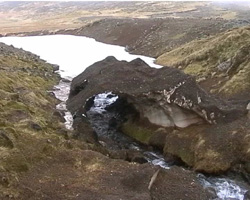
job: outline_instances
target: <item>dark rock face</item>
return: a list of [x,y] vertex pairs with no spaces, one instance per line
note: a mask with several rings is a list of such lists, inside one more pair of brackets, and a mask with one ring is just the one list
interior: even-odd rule
[[[177,69],[166,67],[159,69],[150,68],[143,60],[137,59],[130,62],[116,60],[114,57],[107,57],[105,60],[95,63],[78,76],[72,81],[70,95],[67,104],[69,110],[79,116],[86,113],[92,106],[96,95],[105,92],[111,92],[119,96],[120,101],[117,101],[106,109],[121,109],[122,105],[130,105],[118,112],[127,119],[119,126],[122,132],[139,141],[145,144],[154,146],[163,150],[166,157],[180,160],[197,170],[212,173],[218,173],[226,171],[238,163],[249,163],[250,151],[249,141],[250,127],[249,121],[247,117],[247,104],[245,101],[237,102],[232,102],[220,99],[204,91],[195,81],[191,76],[185,74]],[[111,126],[118,126],[114,121]],[[74,124],[78,124],[75,120]]]

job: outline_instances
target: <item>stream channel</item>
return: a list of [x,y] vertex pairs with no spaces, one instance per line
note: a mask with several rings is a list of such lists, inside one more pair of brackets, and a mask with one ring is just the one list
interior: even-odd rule
[[[68,97],[70,88],[70,81],[92,64],[105,58],[108,56],[114,56],[116,59],[130,61],[138,57],[142,59],[152,67],[158,68],[162,67],[155,64],[153,58],[137,55],[132,55],[125,51],[124,47],[106,44],[98,42],[93,39],[81,36],[61,35],[54,35],[50,36],[40,36],[18,37],[10,37],[0,38],[0,41],[9,45],[29,51],[39,56],[46,61],[60,66],[60,70],[58,72],[61,76],[63,78],[58,85],[54,87],[54,93],[56,97],[62,101],[57,107],[57,109],[65,112],[65,127],[72,130],[72,123],[73,121],[71,113],[66,109],[66,101]],[[109,113],[105,108],[115,102],[118,97],[109,93],[104,94],[100,94],[95,97],[93,105],[87,114],[93,128],[101,139],[103,137],[108,137],[112,139],[114,143],[111,145],[115,148],[121,144],[123,148],[134,149],[145,152],[143,152],[147,161],[166,169],[168,169],[172,166],[165,162],[161,153],[146,150],[133,140],[125,136],[117,130],[114,129],[110,130],[109,121],[117,113]],[[246,183],[239,181],[233,180],[225,176],[206,176],[197,172],[197,176],[203,186],[206,187],[213,188],[216,192],[218,197],[217,200],[243,200],[246,189]]]

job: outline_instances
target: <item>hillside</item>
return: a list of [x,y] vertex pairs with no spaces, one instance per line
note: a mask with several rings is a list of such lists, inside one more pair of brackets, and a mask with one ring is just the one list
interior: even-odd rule
[[150,1],[136,2],[131,1],[121,2],[98,1],[72,2],[46,2],[38,1],[34,2],[28,1],[7,1],[3,2],[0,2],[0,34],[13,33],[28,31],[49,30],[55,30],[81,27],[98,20],[110,18],[125,18],[129,19],[138,18],[151,18],[156,19],[160,18],[164,19],[168,18],[185,19],[189,18],[204,19],[218,19],[233,20],[235,24],[242,23],[249,23],[250,18],[249,13],[250,8],[247,2],[242,3],[238,2],[236,3],[230,2],[226,3],[204,2],[173,2],[169,1],[165,2],[154,2]]
[[217,35],[202,39],[193,41],[177,48],[158,57],[156,61],[158,64],[175,67],[181,69],[188,74],[194,75],[201,85],[202,85],[210,91],[231,97],[235,96],[245,96],[249,98],[248,92],[250,88],[250,58],[249,54],[250,40],[250,27],[243,27],[241,28],[233,29]]

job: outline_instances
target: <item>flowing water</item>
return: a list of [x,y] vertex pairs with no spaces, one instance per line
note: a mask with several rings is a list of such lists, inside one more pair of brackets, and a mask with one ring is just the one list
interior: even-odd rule
[[[0,38],[0,42],[20,48],[38,55],[43,59],[50,63],[56,64],[60,66],[59,72],[62,77],[70,80],[79,74],[92,64],[105,58],[112,55],[119,60],[123,60],[130,61],[139,57],[149,64],[151,67],[160,68],[161,66],[154,64],[154,59],[148,57],[137,55],[132,55],[125,51],[125,48],[118,46],[105,44],[98,42],[93,39],[79,36],[63,35],[55,35],[51,36],[42,36],[20,37],[10,37]],[[207,177],[201,174],[197,174],[197,176],[203,186],[212,188],[216,191],[218,198],[216,199],[225,200],[233,199],[236,200],[243,200],[246,189],[238,184],[233,180],[223,177]],[[62,101],[56,108],[64,112],[66,121],[65,126],[69,129],[71,129],[73,120],[71,113],[66,109],[66,101],[68,97],[70,88],[70,82],[66,82],[61,80],[59,84],[54,87],[55,96]],[[94,103],[88,115],[90,117],[94,115],[100,115],[98,125],[103,118],[102,115],[107,114],[106,107],[116,101],[117,97],[115,95],[111,98],[108,97],[109,94],[101,94],[96,96]],[[117,138],[115,129],[111,135],[109,129],[107,122],[102,121],[103,125],[101,132],[106,125],[107,131],[105,137],[107,136],[112,138],[117,148],[120,148],[122,144],[124,148],[141,149],[141,146],[130,139],[121,135],[121,133]],[[170,167],[164,160],[163,156],[156,152],[144,151],[145,158],[154,165],[158,165],[166,169]],[[93,126],[98,131],[99,126],[95,126],[95,122],[91,121]],[[126,144],[122,143],[118,144],[122,137]]]

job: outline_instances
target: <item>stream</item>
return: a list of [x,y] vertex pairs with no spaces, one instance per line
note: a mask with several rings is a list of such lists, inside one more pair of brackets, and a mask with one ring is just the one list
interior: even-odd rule
[[[50,36],[13,37],[0,38],[0,42],[20,48],[38,55],[43,59],[50,63],[56,64],[60,66],[60,70],[58,72],[63,79],[54,88],[54,93],[57,98],[63,102],[57,105],[57,109],[63,111],[65,114],[65,127],[72,130],[73,117],[66,107],[66,101],[68,97],[70,89],[70,81],[92,64],[105,58],[111,55],[115,57],[119,60],[123,60],[130,61],[139,57],[142,59],[152,67],[158,68],[162,67],[153,63],[155,59],[138,55],[132,55],[125,51],[125,48],[120,46],[110,45],[98,42],[93,39],[79,36],[63,35],[54,35]],[[118,148],[134,149],[139,151],[143,151],[146,160],[154,165],[158,165],[168,170],[171,167],[164,159],[160,152],[149,151],[139,144],[130,138],[124,135],[114,128],[110,128],[109,122],[111,118],[117,117],[115,112],[108,112],[105,108],[116,101],[118,97],[109,93],[96,95],[92,108],[86,114],[103,145],[110,145],[110,147],[114,149]],[[213,188],[218,197],[217,200],[243,200],[246,189],[246,184],[244,183],[238,182],[227,177],[206,176],[197,172],[198,181],[205,187]],[[106,138],[112,139],[112,144],[105,144]]]

